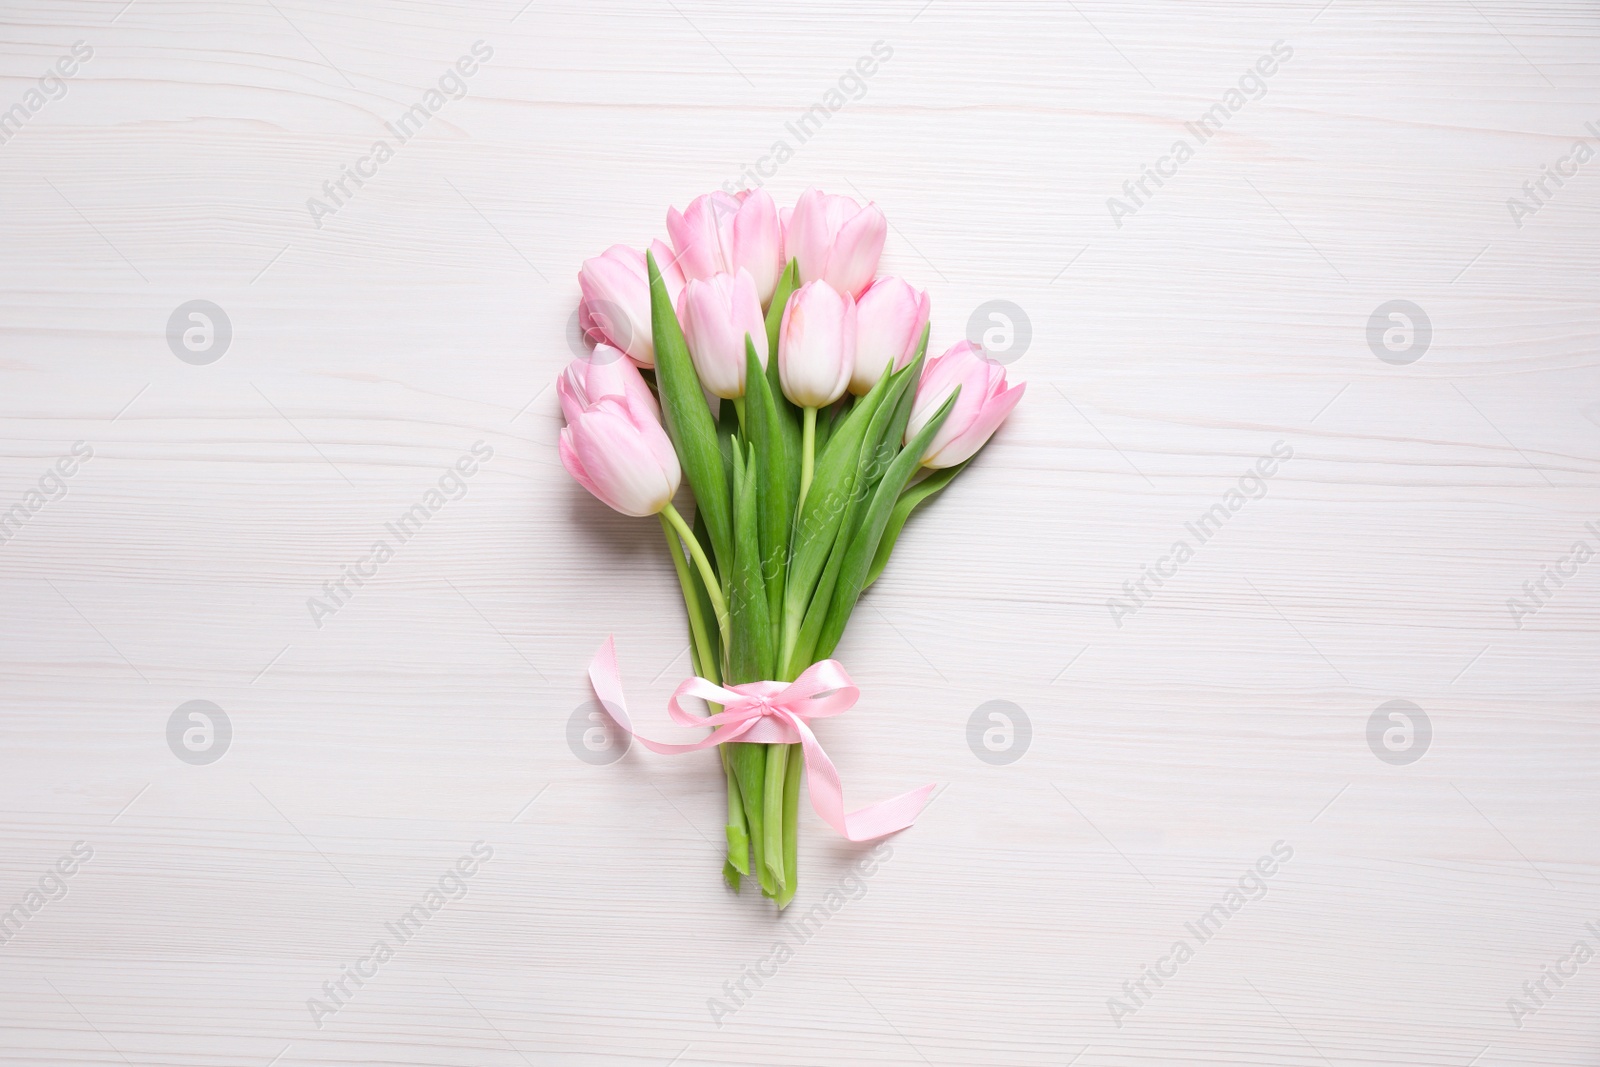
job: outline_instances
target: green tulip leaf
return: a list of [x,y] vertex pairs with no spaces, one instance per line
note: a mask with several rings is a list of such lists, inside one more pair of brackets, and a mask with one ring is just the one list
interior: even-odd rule
[[790,259],[780,276],[765,318],[768,342],[768,363],[766,374],[770,389],[775,396],[783,397],[778,361],[779,335],[783,316],[790,297],[799,286],[797,260]]
[[798,510],[786,586],[783,624],[786,644],[781,654],[785,663],[790,662],[792,646],[851,499],[858,468],[862,443],[891,382],[887,374],[869,393],[853,406],[816,459],[812,483]]
[[865,584],[865,578],[892,510],[902,490],[920,464],[921,457],[952,409],[960,390],[958,386],[938,410],[890,464],[878,486],[859,529],[855,534],[845,554],[826,620],[818,637],[815,654],[823,659],[831,655]]
[[[779,360],[779,334],[783,315],[791,295],[799,287],[797,262],[791,258],[781,275],[765,318],[768,344],[767,350],[768,356],[765,374],[767,385],[778,414],[777,424],[780,432],[786,437],[789,453],[798,458],[801,448],[801,426],[799,409],[788,400],[782,390]],[[747,379],[747,396],[749,388]]]
[[698,511],[704,516],[720,578],[725,584],[732,561],[732,539],[729,488],[715,425],[653,253],[646,252],[657,379],[664,424],[695,497]]
[[770,679],[776,668],[773,635],[771,630],[767,588],[762,574],[759,532],[757,474],[754,450],[736,442],[732,452],[734,479],[734,563],[729,593],[730,639],[729,658],[729,681],[735,684]]
[[792,677],[812,662],[812,654],[823,631],[836,590],[837,581],[869,501],[900,450],[899,444],[904,434],[916,382],[920,379],[927,333],[924,329],[923,341],[913,362],[897,372],[886,373],[881,381],[888,383],[863,437],[858,456],[856,473],[849,500],[824,568],[811,597],[798,631],[799,635],[785,665]]
[[800,476],[799,438],[791,439],[781,426],[782,415],[778,409],[771,387],[762,370],[752,339],[746,335],[746,432],[755,454],[761,571],[766,585],[771,620],[775,635],[782,609],[784,580],[788,562],[789,536],[796,508]]
[[905,489],[896,502],[877,548],[862,589],[869,587],[882,573],[899,536],[913,511],[921,505],[940,493],[967,465],[969,460],[954,466],[931,472],[929,476]]

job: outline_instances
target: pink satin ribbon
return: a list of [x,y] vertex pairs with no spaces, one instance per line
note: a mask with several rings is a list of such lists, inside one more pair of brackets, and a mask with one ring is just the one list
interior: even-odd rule
[[[841,664],[831,659],[812,665],[793,682],[760,681],[724,687],[697,676],[683,682],[668,701],[669,714],[678,725],[689,727],[714,727],[712,734],[695,743],[672,744],[653,741],[635,732],[630,721],[612,637],[608,637],[588,667],[595,693],[616,724],[651,750],[665,755],[692,752],[735,741],[754,743],[801,743],[812,804],[819,817],[850,841],[868,841],[911,826],[935,787],[933,783],[853,812],[845,813],[842,785],[837,770],[808,726],[808,720],[839,715],[854,705],[860,694]],[[722,705],[724,710],[707,718],[684,710],[677,701],[687,695]]]

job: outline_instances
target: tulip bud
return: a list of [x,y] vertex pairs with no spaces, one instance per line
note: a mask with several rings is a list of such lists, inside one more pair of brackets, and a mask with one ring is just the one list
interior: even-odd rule
[[670,504],[681,479],[680,463],[663,428],[654,418],[642,416],[621,397],[609,395],[583,407],[560,433],[559,450],[561,461],[570,474],[596,497],[622,514],[639,517],[657,513]]
[[803,408],[819,408],[829,405],[843,395],[854,367],[854,353],[857,328],[855,302],[849,294],[842,294],[821,280],[809,283],[794,292],[785,309],[779,331],[779,370],[782,389],[790,401]]
[[990,437],[1020,400],[1026,383],[1008,389],[1004,367],[985,359],[969,341],[961,341],[941,356],[927,362],[915,396],[905,436],[907,443],[930,420],[958,385],[961,391],[950,413],[933,438],[921,461],[923,466],[941,468],[954,466],[971,457]]
[[856,395],[865,395],[879,380],[891,362],[895,371],[909,364],[916,352],[930,313],[930,302],[926,293],[917,291],[899,277],[882,277],[872,284],[857,302],[857,334],[854,367],[848,391]]
[[862,208],[851,198],[839,195],[826,195],[815,189],[808,189],[801,196],[786,220],[785,239],[786,258],[796,259],[801,283],[823,279],[839,291],[858,298],[872,282],[885,240],[887,224],[882,212],[872,203]]
[[746,353],[744,340],[748,334],[764,368],[768,353],[767,333],[755,282],[749,272],[741,268],[737,274],[720,273],[706,280],[692,279],[686,285],[678,302],[678,315],[693,362],[702,384],[711,394],[729,400],[745,394]]
[[720,273],[733,274],[744,268],[752,276],[760,303],[764,306],[771,300],[784,264],[782,256],[782,231],[776,207],[767,192],[746,190],[734,195],[719,191],[696,198],[683,213],[669,207],[666,224],[685,279],[707,280]]
[[[654,366],[654,354],[650,297],[644,252],[619,244],[608,249],[601,255],[584,261],[579,272],[579,282],[583,295],[581,319],[588,336],[624,352],[641,367]],[[684,283],[682,274],[665,244],[657,240],[651,245],[670,298],[676,301]]]
[[599,344],[591,357],[572,360],[557,382],[557,391],[563,413],[568,422],[574,421],[584,409],[606,396],[618,397],[638,416],[660,421],[659,403],[635,365],[616,349],[606,344]]

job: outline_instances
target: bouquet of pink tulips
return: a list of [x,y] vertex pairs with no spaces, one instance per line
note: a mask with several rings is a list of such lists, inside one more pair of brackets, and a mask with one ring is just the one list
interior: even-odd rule
[[[954,479],[1018,403],[1025,386],[1008,387],[1003,369],[965,340],[927,362],[929,298],[898,277],[875,277],[887,224],[877,207],[812,190],[781,216],[766,192],[712,193],[666,215],[671,248],[656,240],[647,253],[619,245],[581,265],[582,322],[596,349],[568,366],[557,385],[565,420],[558,447],[564,467],[593,495],[624,515],[659,517],[683,594],[697,678],[684,683],[669,705],[676,722],[715,727],[713,735],[693,745],[644,744],[664,753],[719,747],[727,787],[726,880],[735,891],[748,875],[782,908],[795,895],[799,796],[804,766],[817,812],[852,840],[868,839],[908,826],[927,798],[922,790],[846,816],[837,775],[806,725],[807,716],[836,715],[858,694],[840,665],[830,660],[861,592],[879,576],[910,513]],[[630,731],[610,641],[590,669],[608,713]],[[695,503],[692,523],[672,504],[685,474]],[[676,702],[684,694],[706,698],[710,718],[689,717]]]

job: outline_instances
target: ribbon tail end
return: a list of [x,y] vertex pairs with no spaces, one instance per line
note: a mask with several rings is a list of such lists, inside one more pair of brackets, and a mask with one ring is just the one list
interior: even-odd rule
[[874,840],[910,827],[923,811],[937,787],[937,783],[931,783],[919,788],[845,815],[845,838],[856,842]]

